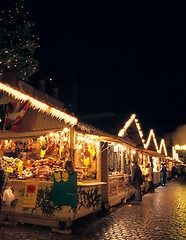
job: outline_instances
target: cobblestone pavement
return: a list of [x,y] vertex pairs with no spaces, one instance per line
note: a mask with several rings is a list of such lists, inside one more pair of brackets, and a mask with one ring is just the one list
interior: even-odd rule
[[88,216],[75,221],[71,227],[72,233],[68,235],[52,232],[50,228],[30,225],[15,225],[17,226],[2,225],[0,229],[0,240],[44,240],[63,240],[61,239],[70,240],[116,240],[136,240],[140,239],[149,240],[186,240],[186,183],[175,180],[174,181],[170,180],[165,187],[157,187],[155,193],[150,193],[143,196],[143,200],[141,204],[137,204],[129,203],[115,207],[107,214],[104,216]]

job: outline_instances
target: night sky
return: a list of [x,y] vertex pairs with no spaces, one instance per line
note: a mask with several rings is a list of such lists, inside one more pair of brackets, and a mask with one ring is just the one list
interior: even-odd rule
[[[79,115],[108,112],[114,115],[118,122],[112,122],[110,128],[122,127],[131,114],[135,113],[141,124],[144,131],[154,129],[156,133],[161,135],[171,127],[186,123],[186,86],[185,82],[186,76],[186,17],[184,9],[181,5],[176,12],[176,6],[145,6],[128,6],[120,5],[114,1],[109,4],[107,0],[105,3],[90,1],[81,2],[77,1],[46,1],[26,0],[26,6],[30,15],[30,19],[35,23],[35,33],[40,37],[40,47],[36,54],[40,64],[40,72],[45,76],[52,79],[60,85],[64,84],[63,74],[65,69],[70,69],[78,83],[78,106],[75,112]],[[1,0],[3,5],[14,1]]]

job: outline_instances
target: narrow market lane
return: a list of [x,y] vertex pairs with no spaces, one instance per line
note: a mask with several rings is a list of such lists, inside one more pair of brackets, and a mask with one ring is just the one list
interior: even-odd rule
[[143,197],[143,201],[141,205],[127,204],[119,208],[115,211],[98,222],[90,226],[83,239],[143,239],[147,240],[154,239],[164,239],[179,240],[186,239],[186,183],[181,181],[172,181],[171,179],[165,187],[158,187],[155,193],[148,194]]
[[82,219],[77,220],[72,226],[72,234],[68,235],[51,232],[49,228],[29,225],[21,225],[13,226],[3,225],[1,226],[0,239],[3,240],[15,239],[13,240],[21,239],[40,240],[44,239],[51,240],[65,239],[100,240],[114,239],[131,240],[137,239],[154,240],[160,239],[173,240],[181,240],[186,239],[186,226],[185,228],[186,220],[186,182],[175,180],[169,180],[166,187],[158,187],[155,193],[150,193],[143,196],[143,200],[141,204],[133,204],[129,203],[115,207],[107,215],[102,217],[98,216],[88,216]]

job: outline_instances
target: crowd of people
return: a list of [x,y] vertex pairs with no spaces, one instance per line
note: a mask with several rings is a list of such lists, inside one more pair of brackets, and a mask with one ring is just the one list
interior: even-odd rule
[[[142,201],[142,195],[141,186],[144,180],[143,178],[145,177],[148,183],[148,187],[147,191],[148,193],[152,193],[156,191],[155,190],[153,180],[153,169],[150,163],[147,163],[145,171],[145,175],[143,176],[142,172],[139,165],[138,165],[137,161],[133,163],[132,174],[132,183],[136,191],[135,192],[135,201],[140,202]],[[184,181],[186,181],[186,167],[185,165],[182,165],[178,166],[173,166],[171,172],[171,178],[172,180],[176,179]],[[161,165],[160,172],[160,185],[165,187],[167,182],[168,176],[166,164],[162,163]]]
[[153,169],[152,167],[148,162],[146,166],[145,174],[143,175],[142,171],[136,160],[133,164],[132,171],[132,178],[131,178],[133,186],[134,186],[135,190],[135,201],[137,202],[141,202],[142,200],[142,193],[141,186],[145,179],[146,178],[148,183],[148,187],[147,192],[151,193],[155,192],[154,188],[153,179]]
[[186,181],[186,167],[185,165],[181,165],[179,166],[173,166],[171,171],[171,175],[173,181],[175,179],[182,180]]

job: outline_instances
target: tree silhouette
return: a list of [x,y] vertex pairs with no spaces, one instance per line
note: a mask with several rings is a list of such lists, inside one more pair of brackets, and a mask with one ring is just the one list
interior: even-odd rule
[[35,52],[39,45],[39,38],[32,33],[32,29],[34,25],[28,18],[29,13],[26,11],[25,6],[24,0],[17,0],[15,3],[15,8],[11,10],[2,11],[0,18],[0,72],[5,72],[10,71],[15,73],[23,80],[28,81],[28,78],[36,72],[38,71],[39,63],[34,57]]

